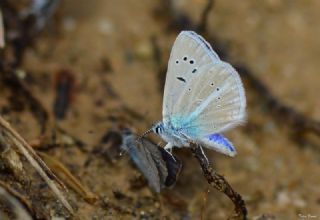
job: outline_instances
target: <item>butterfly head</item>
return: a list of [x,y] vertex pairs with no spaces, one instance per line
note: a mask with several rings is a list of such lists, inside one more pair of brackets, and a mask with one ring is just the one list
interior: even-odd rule
[[155,133],[159,135],[163,133],[165,129],[164,126],[163,122],[158,122],[158,123],[152,126],[151,130]]

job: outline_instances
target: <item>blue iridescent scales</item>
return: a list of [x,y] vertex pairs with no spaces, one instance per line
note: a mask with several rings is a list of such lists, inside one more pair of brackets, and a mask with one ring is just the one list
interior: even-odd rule
[[229,139],[226,139],[223,135],[219,134],[213,134],[209,136],[208,139],[214,143],[219,144],[220,144],[227,147],[230,151],[234,152],[235,150],[234,146],[230,143],[231,142],[227,140]]

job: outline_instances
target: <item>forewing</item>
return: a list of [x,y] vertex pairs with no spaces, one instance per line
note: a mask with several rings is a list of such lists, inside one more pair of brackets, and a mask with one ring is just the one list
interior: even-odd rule
[[163,118],[165,123],[171,115],[175,114],[175,106],[177,101],[180,97],[184,95],[186,86],[190,83],[193,77],[198,74],[200,67],[204,68],[210,64],[220,61],[219,57],[212,49],[209,43],[205,41],[202,37],[191,31],[182,31],[178,36],[173,45],[169,61],[164,92],[163,105]]

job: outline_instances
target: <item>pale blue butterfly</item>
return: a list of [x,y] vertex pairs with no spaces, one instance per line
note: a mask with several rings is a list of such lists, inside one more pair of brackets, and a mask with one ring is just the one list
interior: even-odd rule
[[244,89],[238,73],[231,65],[221,60],[211,47],[209,43],[196,33],[191,31],[182,31],[178,36],[173,46],[169,60],[163,100],[163,121],[156,124],[149,130],[159,135],[167,142],[165,149],[170,150],[174,147],[189,147],[191,142],[212,149],[230,156],[234,156],[236,152],[235,148],[229,140],[219,133],[226,131],[244,122],[246,114],[245,112],[246,102]]

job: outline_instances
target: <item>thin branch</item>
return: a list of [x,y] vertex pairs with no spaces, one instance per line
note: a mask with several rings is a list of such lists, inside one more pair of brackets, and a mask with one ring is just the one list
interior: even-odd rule
[[49,155],[45,153],[41,152],[38,152],[38,153],[48,165],[60,178],[65,180],[66,184],[84,198],[84,200],[91,204],[95,203],[98,198],[97,196],[86,188],[63,164]]
[[235,210],[236,214],[234,217],[245,220],[247,219],[247,211],[244,200],[242,198],[240,194],[233,190],[233,189],[224,177],[216,172],[209,163],[206,157],[201,149],[201,147],[197,146],[192,146],[191,150],[194,156],[198,161],[202,169],[204,176],[209,184],[217,190],[225,194],[233,203],[235,207]]
[[[52,172],[42,160],[35,152],[29,144],[12,128],[8,122],[6,122],[0,115],[0,127],[2,134],[1,138],[4,138],[8,140],[8,142],[12,142],[26,158],[29,162],[36,170],[39,174],[45,181],[57,197],[69,212],[74,215],[73,209],[55,183],[51,178],[55,179],[64,189],[66,189],[64,185]],[[49,173],[50,177],[47,175]]]

